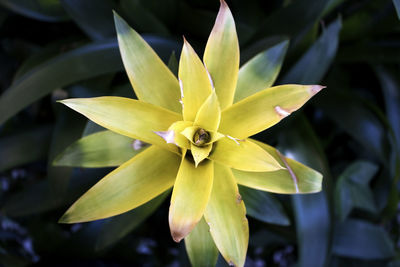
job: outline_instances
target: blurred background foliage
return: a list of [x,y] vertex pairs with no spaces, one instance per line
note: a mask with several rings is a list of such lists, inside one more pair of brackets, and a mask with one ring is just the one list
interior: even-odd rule
[[[399,0],[247,0],[227,0],[236,21],[240,44],[242,64],[258,53],[267,49],[265,70],[276,71],[284,59],[276,84],[287,83],[320,84],[328,86],[300,111],[271,129],[255,137],[276,146],[286,155],[313,167],[324,174],[324,191],[318,194],[293,196],[271,194],[241,187],[240,191],[247,205],[250,227],[250,239],[247,266],[400,266],[399,241],[400,111],[400,12]],[[183,33],[201,55],[219,7],[218,0],[84,0],[0,0],[0,262],[5,266],[71,266],[185,266],[189,264],[183,244],[175,244],[170,237],[167,220],[168,193],[133,211],[108,219],[83,224],[61,225],[57,221],[69,205],[110,169],[88,169],[51,166],[54,158],[74,141],[85,135],[99,130],[81,116],[56,103],[57,99],[106,95],[134,96],[122,67],[111,12],[113,8],[140,33],[167,63],[173,51],[179,56]],[[218,260],[218,266],[226,266],[223,260]],[[169,65],[174,66],[174,57]]]

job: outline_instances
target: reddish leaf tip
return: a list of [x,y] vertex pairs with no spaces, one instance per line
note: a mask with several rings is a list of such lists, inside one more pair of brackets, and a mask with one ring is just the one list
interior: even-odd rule
[[184,233],[177,231],[175,231],[171,230],[171,235],[173,239],[176,243],[180,243],[180,242],[186,235]]
[[316,85],[312,85],[310,88],[310,94],[313,96],[323,89],[327,87],[326,86]]
[[224,7],[224,8],[228,7],[227,3],[223,0],[220,0],[220,4],[221,8]]

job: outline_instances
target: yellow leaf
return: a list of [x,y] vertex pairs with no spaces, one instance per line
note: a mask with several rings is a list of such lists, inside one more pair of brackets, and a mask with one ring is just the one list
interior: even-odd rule
[[178,242],[190,233],[202,217],[208,202],[212,187],[213,181],[213,163],[207,160],[203,162],[196,168],[191,160],[186,158],[184,152],[174,187],[171,199],[171,203],[169,213],[169,223],[172,237],[177,242]]
[[179,157],[175,154],[152,145],[151,147],[140,153],[107,175],[96,184],[73,204],[61,218],[59,222],[66,223],[73,223],[91,221],[117,215],[135,208],[149,201],[171,187],[174,183],[179,164]]
[[107,130],[95,133],[84,137],[72,144],[55,159],[53,164],[57,166],[64,166],[83,167],[90,168],[119,166],[149,146],[143,143],[138,143],[139,141]]
[[249,140],[233,140],[226,137],[221,139],[217,142],[213,144],[214,148],[208,157],[212,160],[225,165],[232,168],[253,172],[268,171],[273,171],[278,170],[283,168],[271,155],[254,143]]
[[318,172],[292,159],[284,157],[279,151],[272,147],[257,141],[255,141],[259,146],[266,150],[270,154],[287,169],[270,172],[247,172],[236,170],[232,170],[237,182],[243,185],[260,190],[285,194],[298,194],[313,193],[321,191],[322,179],[322,175]]
[[324,87],[317,85],[282,85],[265,89],[234,104],[222,112],[221,117],[221,123],[219,129],[220,132],[238,138],[246,138],[264,130],[274,125],[287,116],[298,109]]
[[214,183],[210,199],[205,212],[204,216],[210,228],[210,232],[218,249],[227,262],[231,265],[242,267],[245,261],[249,235],[248,222],[246,216],[246,209],[238,190],[236,182],[229,168],[215,163],[214,170]]
[[204,54],[204,62],[211,76],[222,110],[232,104],[234,96],[237,81],[239,66],[239,47],[235,25],[235,23],[230,10],[224,0],[221,0],[220,8],[213,28],[207,43]]
[[95,98],[87,98],[67,99],[60,102],[64,104],[85,116],[96,123],[102,126],[120,134],[162,147],[178,154],[178,148],[172,144],[168,144],[159,136],[154,132],[167,130],[172,123],[182,120],[181,115],[157,106],[143,102],[127,98],[117,97],[97,97]]
[[200,107],[198,111],[195,119],[194,124],[203,128],[208,131],[217,131],[218,128],[220,123],[221,116],[221,112],[218,99],[216,94],[214,90]]
[[192,143],[191,146],[191,151],[195,164],[196,168],[200,162],[201,162],[208,157],[210,152],[212,148],[212,144],[210,144],[200,147]]
[[154,51],[143,39],[139,34],[135,31],[118,15],[114,11],[114,17],[120,51],[125,68],[136,95],[140,100],[166,108],[173,111],[181,113],[181,106],[179,102],[180,96],[179,82],[174,75],[162,61]]
[[182,148],[189,149],[190,149],[190,143],[188,139],[183,135],[181,133],[184,129],[193,125],[193,122],[187,121],[178,121],[171,125],[169,129],[170,130],[174,131],[174,138],[175,144]]
[[183,107],[183,116],[186,121],[194,121],[197,112],[200,107],[210,94],[212,89],[211,83],[209,77],[203,64],[193,49],[188,42],[184,38],[184,45],[182,49],[179,66],[179,76],[182,95]]

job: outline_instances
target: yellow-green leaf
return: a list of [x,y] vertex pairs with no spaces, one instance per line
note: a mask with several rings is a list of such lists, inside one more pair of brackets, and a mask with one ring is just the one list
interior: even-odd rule
[[167,130],[170,125],[176,121],[182,120],[181,115],[160,107],[133,99],[118,97],[98,97],[94,98],[87,98],[69,99],[61,101],[64,104],[85,116],[96,123],[117,133],[149,143],[157,145],[177,153],[177,147],[173,144],[168,144],[159,136],[154,132]]
[[211,196],[204,215],[207,222],[210,228],[210,232],[218,249],[228,263],[231,265],[240,267],[244,265],[248,243],[249,234],[248,223],[246,216],[246,209],[238,190],[238,187],[230,169],[222,165],[214,164],[214,182]]
[[288,41],[285,40],[256,55],[242,66],[239,71],[238,80],[235,92],[234,102],[237,102],[249,96],[272,86],[280,71],[282,64],[288,45]]
[[72,144],[54,160],[54,165],[59,166],[84,167],[89,168],[106,167],[119,166],[140,152],[144,150],[147,146],[140,141],[109,131],[102,131],[84,137]]
[[211,131],[215,131],[218,129],[220,122],[221,116],[221,112],[217,95],[216,95],[215,91],[213,91],[200,107],[198,111],[195,119],[194,124],[203,128],[206,130]]
[[235,23],[230,10],[224,0],[221,0],[221,5],[213,28],[207,43],[204,54],[204,62],[211,76],[217,94],[219,99],[222,110],[232,104],[237,81],[239,66],[239,47],[235,25]]
[[181,163],[174,187],[171,199],[171,203],[169,213],[169,223],[172,237],[177,242],[178,242],[190,233],[202,217],[210,196],[213,182],[213,163],[208,160],[202,162],[196,168],[192,160],[186,158],[184,152]]
[[178,121],[176,122],[170,126],[169,131],[174,131],[174,143],[180,147],[182,148],[189,149],[190,149],[190,143],[188,139],[183,135],[181,133],[184,129],[193,125],[193,123],[189,121]]
[[214,243],[210,233],[209,227],[203,217],[192,231],[185,239],[185,247],[191,263],[192,267],[213,267],[216,265],[218,257],[218,250]]
[[210,144],[203,146],[196,146],[195,144],[191,143],[191,151],[195,164],[196,168],[200,162],[207,158],[212,148],[212,144]]
[[272,172],[247,172],[236,170],[232,170],[237,182],[243,185],[260,190],[285,194],[296,194],[313,193],[321,191],[322,179],[322,175],[318,172],[292,159],[285,157],[276,149],[261,142],[255,141],[258,145],[267,151],[271,155],[281,164],[286,167],[286,170],[280,170]]
[[179,76],[182,96],[183,108],[183,116],[186,121],[194,121],[198,110],[210,94],[212,89],[211,83],[209,77],[203,64],[198,56],[188,42],[184,38],[184,43],[180,59],[179,68]]
[[109,217],[123,213],[139,206],[147,202],[165,191],[173,185],[178,171],[179,161],[179,157],[175,154],[152,145],[151,147],[142,152],[110,173],[102,179],[89,190],[70,207],[60,220],[63,223],[73,223],[91,221]]
[[262,131],[274,125],[287,116],[298,109],[324,87],[317,85],[282,85],[265,89],[234,104],[222,112],[221,117],[221,122],[219,132],[230,135],[237,138],[245,138]]
[[269,171],[273,171],[278,170],[284,168],[271,155],[254,143],[249,140],[233,140],[226,137],[219,140],[213,144],[215,148],[212,151],[209,156],[210,159],[219,163],[235,169],[253,172]]
[[143,39],[139,34],[135,31],[118,15],[114,11],[114,18],[122,60],[131,83],[138,98],[143,101],[163,107],[176,112],[181,112],[179,83],[174,75],[162,61],[154,51]]

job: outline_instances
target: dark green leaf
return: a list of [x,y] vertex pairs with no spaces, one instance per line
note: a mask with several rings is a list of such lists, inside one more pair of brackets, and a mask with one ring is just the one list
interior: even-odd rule
[[[293,37],[300,34],[301,35],[305,34],[318,20],[322,14],[329,1],[323,0],[299,0],[297,1],[293,1],[288,5],[274,12],[259,26],[259,30],[254,34],[253,39],[261,36],[280,35],[286,35]],[[298,42],[291,37],[292,44]]]
[[[352,41],[365,40],[371,41],[373,35],[393,32],[394,28],[398,25],[398,19],[395,14],[392,3],[387,0],[377,0],[373,1],[364,1],[359,5],[354,5],[354,9],[349,16],[346,16],[343,22],[343,29],[341,35],[341,40]],[[373,44],[377,44],[378,38],[374,38]],[[353,50],[354,54],[359,54],[359,51]],[[390,38],[386,40],[390,41]]]
[[397,15],[400,21],[400,0],[393,0],[393,3],[395,7],[397,14]]
[[210,233],[210,227],[207,223],[203,217],[197,224],[193,230],[191,231],[189,235],[185,237],[184,241],[187,254],[191,263],[192,267],[212,267],[216,265],[218,258],[219,252]]
[[31,70],[32,69],[53,57],[54,57],[59,54],[62,50],[62,46],[65,45],[64,41],[56,41],[58,42],[51,43],[40,49],[40,50],[36,51],[31,55],[21,64],[16,72],[13,77],[13,84],[25,74]]
[[288,45],[288,40],[285,40],[277,44],[268,48],[251,59],[242,66],[239,71],[238,81],[235,92],[234,101],[235,102],[239,101],[248,96],[270,87],[274,84],[279,73],[285,56]]
[[264,222],[274,224],[286,226],[290,225],[290,221],[283,208],[280,202],[270,193],[257,190],[243,186],[239,186],[239,191],[241,195],[246,207],[246,211],[248,215],[257,219]]
[[373,213],[376,212],[376,204],[375,206],[373,195],[369,186],[370,180],[374,177],[378,170],[378,166],[369,162],[363,161],[357,161],[351,165],[342,173],[337,182],[335,190],[335,202],[338,215],[340,220],[344,221],[353,208],[359,208]]
[[[351,93],[337,91],[331,90],[327,90],[324,94],[319,97],[317,102],[315,100],[315,105],[319,107],[343,130],[361,144],[368,151],[372,157],[376,157],[383,162],[385,162],[387,158],[389,147],[387,136],[387,131],[377,114],[366,105],[366,101]],[[340,102],[340,106],[336,105]]]
[[339,40],[339,34],[341,27],[341,19],[340,17],[328,26],[328,27],[313,45],[309,49],[289,71],[283,78],[282,84],[288,83],[311,84],[315,84],[320,82],[329,68],[336,54]]
[[[118,49],[118,45],[115,39],[93,43],[60,55],[47,61],[28,72],[15,82],[0,98],[0,124],[4,122],[19,111],[57,88],[65,86],[81,80],[87,79],[107,73],[119,71],[123,69],[122,63]],[[162,58],[167,59],[172,50],[178,50],[175,43],[165,39],[153,37],[147,37],[146,41],[153,46]]]
[[[330,227],[330,218],[328,202],[326,194],[323,190],[321,193],[306,195],[296,195],[292,197],[292,201],[294,209],[296,228],[299,245],[299,266],[323,266],[328,254]],[[321,172],[324,176],[324,183],[329,185],[330,173],[326,163],[326,159],[318,139],[307,120],[302,116],[297,116],[290,128],[281,133],[281,141],[279,147],[280,151],[285,155],[309,166]]]
[[388,235],[382,227],[359,220],[349,220],[339,224],[335,228],[332,249],[333,253],[340,256],[356,258],[367,260],[378,259],[387,259],[394,256],[394,248],[393,243]]
[[0,138],[0,172],[14,167],[36,161],[41,159],[45,159],[48,151],[52,129],[52,126],[46,125],[20,133]]
[[151,13],[147,8],[142,5],[141,1],[137,0],[120,0],[120,9],[117,10],[117,14],[118,13],[128,21],[135,30],[148,33],[155,33],[160,34],[165,36],[169,34],[169,31],[162,22],[160,22],[158,18]]
[[333,10],[345,2],[347,0],[329,0],[327,5],[326,5],[324,10],[322,16],[323,17],[328,14]]
[[66,11],[70,16],[84,32],[94,40],[99,40],[114,36],[115,34],[112,11],[115,7],[111,0],[87,0],[83,1],[77,0],[61,0],[62,5]]
[[383,91],[384,98],[387,118],[390,123],[394,133],[397,146],[399,152],[400,150],[400,90],[400,82],[397,77],[398,77],[397,73],[393,73],[381,66],[375,67],[375,69],[381,84]]
[[54,196],[54,192],[48,180],[40,180],[34,183],[28,184],[21,190],[17,191],[8,197],[1,209],[4,214],[11,217],[17,217],[43,213],[52,210],[61,206],[61,205],[65,206],[70,205],[80,196],[98,181],[100,177],[103,177],[107,172],[103,169],[99,170],[95,169],[88,170],[76,169],[72,173],[70,186],[66,195],[58,197]]
[[178,63],[175,53],[175,51],[173,51],[169,59],[168,64],[168,68],[173,72],[176,77],[178,77]]
[[58,115],[51,141],[50,151],[48,157],[48,168],[47,172],[51,195],[53,196],[53,201],[58,200],[62,200],[68,188],[72,172],[72,168],[66,167],[56,167],[52,164],[56,156],[62,152],[69,145],[80,137],[87,120],[78,114],[72,112],[63,106],[57,105]]
[[52,209],[58,206],[60,204],[53,197],[50,193],[50,189],[49,184],[47,180],[42,180],[38,182],[30,185],[18,191],[14,194],[8,197],[5,203],[1,208],[2,212],[7,216],[13,217],[24,216],[35,214],[47,211]]
[[0,0],[0,4],[9,9],[21,15],[29,17],[35,19],[48,22],[55,22],[62,21],[68,19],[61,5],[58,0]]
[[130,211],[114,217],[108,219],[102,227],[98,235],[96,246],[96,250],[100,250],[105,248],[114,244],[127,235],[133,230],[155,211],[165,199],[169,194],[170,192],[168,191],[155,198],[148,202]]
[[340,50],[338,54],[337,60],[344,63],[355,63],[360,62],[364,63],[366,62],[374,64],[381,63],[397,63],[400,56],[400,52],[399,48],[396,44],[392,44],[388,42],[383,43],[366,41],[363,40],[352,45],[347,46]]

